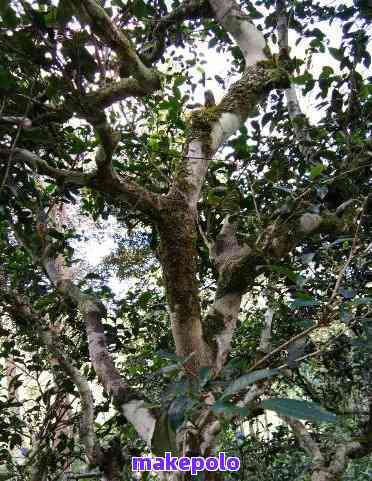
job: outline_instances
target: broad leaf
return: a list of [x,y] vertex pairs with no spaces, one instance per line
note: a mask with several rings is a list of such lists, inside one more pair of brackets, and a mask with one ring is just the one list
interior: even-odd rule
[[226,389],[220,399],[224,399],[244,389],[248,386],[260,380],[265,379],[272,377],[280,372],[278,369],[261,369],[263,370],[258,370],[248,374],[242,376],[231,383]]
[[308,401],[289,399],[269,399],[262,402],[262,408],[274,411],[281,415],[295,418],[315,421],[320,422],[336,422],[336,415],[325,410],[320,406],[314,403]]
[[171,429],[175,432],[182,424],[185,418],[186,410],[190,408],[196,402],[185,396],[180,396],[174,400],[170,406],[168,413],[168,418]]

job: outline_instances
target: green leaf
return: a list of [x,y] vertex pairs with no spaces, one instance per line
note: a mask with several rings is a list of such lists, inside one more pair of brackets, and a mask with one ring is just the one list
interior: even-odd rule
[[317,404],[307,401],[302,400],[286,399],[269,399],[262,402],[262,408],[274,411],[281,415],[291,417],[298,419],[303,419],[321,422],[336,422],[336,414],[327,411]]
[[251,3],[248,3],[247,7],[249,14],[249,15],[251,18],[252,19],[258,19],[263,18],[263,14],[258,11]]
[[168,413],[168,418],[169,424],[171,428],[175,433],[180,426],[181,426],[185,418],[186,414],[186,410],[192,407],[196,402],[186,396],[180,396],[173,401],[170,406]]
[[329,51],[333,58],[334,58],[339,61],[342,61],[344,57],[344,53],[343,49],[338,49],[330,47],[329,46]]
[[74,12],[74,10],[72,6],[71,5],[69,0],[60,0],[57,8],[56,15],[56,19],[59,24],[63,26],[65,26],[71,18]]
[[325,165],[321,163],[318,163],[311,168],[310,173],[312,179],[314,179],[320,176],[325,169]]
[[258,381],[264,379],[272,377],[280,373],[279,369],[261,369],[263,370],[258,370],[248,374],[242,376],[231,383],[226,389],[222,395],[220,399],[223,399],[232,395],[244,389],[249,385],[253,384]]
[[65,239],[65,235],[57,230],[55,229],[49,229],[48,231],[48,235],[58,240],[63,240]]
[[328,66],[324,66],[322,70],[322,76],[328,77],[334,74],[334,71],[332,67]]
[[0,0],[0,16],[2,17],[4,24],[8,27],[13,28],[17,26],[18,24],[18,19],[15,12],[14,11],[9,4],[9,0]]
[[207,367],[204,367],[199,370],[199,383],[201,388],[202,388],[207,384],[211,377],[211,369]]
[[315,300],[310,298],[311,299],[306,299],[298,298],[293,301],[289,308],[296,309],[300,307],[307,307],[316,306],[320,304],[320,301]]
[[91,272],[86,275],[84,279],[87,280],[98,279],[102,279],[102,276],[101,275],[97,273]]
[[154,13],[153,8],[149,5],[148,5],[142,0],[135,0],[132,5],[133,11],[136,17],[139,18],[145,18]]

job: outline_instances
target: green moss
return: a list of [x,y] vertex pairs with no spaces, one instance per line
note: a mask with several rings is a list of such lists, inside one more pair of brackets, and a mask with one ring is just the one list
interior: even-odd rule
[[[257,105],[272,88],[279,87],[285,87],[289,85],[287,73],[281,68],[276,65],[272,57],[248,68],[243,75],[241,79],[231,86],[228,93],[218,105],[210,107],[205,107],[192,112],[187,123],[187,134],[188,142],[195,140],[201,141],[202,147],[203,155],[208,158],[213,154],[211,146],[211,135],[213,126],[221,117],[225,113],[231,113],[238,116],[243,121],[256,109]],[[184,192],[190,191],[191,186],[185,179],[189,174],[181,161],[178,167],[176,176],[179,184]]]
[[271,56],[270,58],[257,62],[257,65],[264,68],[268,70],[274,70],[278,68],[278,67],[275,56]]
[[223,100],[219,106],[220,110],[224,112],[229,112],[238,113],[244,121],[265,95],[273,88],[283,88],[289,85],[288,74],[274,63],[272,59],[268,59],[260,62],[247,68],[240,80],[235,83],[230,89],[229,93]]
[[203,145],[204,154],[210,154],[210,136],[212,129],[214,123],[218,121],[223,113],[230,113],[237,114],[243,121],[254,110],[263,96],[273,88],[278,87],[285,87],[289,85],[288,74],[283,68],[279,67],[275,61],[274,56],[257,63],[246,70],[239,81],[235,82],[230,88],[228,93],[218,105],[210,107],[204,107],[193,112],[190,117],[188,124],[188,139],[197,139],[201,141]]
[[198,284],[196,275],[197,269],[197,253],[196,248],[197,234],[193,214],[189,211],[182,194],[176,191],[171,197],[164,199],[162,213],[162,221],[159,227],[161,241],[160,246],[160,255],[162,259],[164,280],[165,282],[168,300],[171,311],[177,311],[180,322],[189,322],[191,318],[196,318],[200,315],[198,295]]
[[223,111],[219,106],[214,106],[212,107],[206,107],[197,110],[192,113],[188,125],[188,130],[189,128],[188,137],[191,140],[200,140],[202,144],[204,153],[207,157],[209,155],[211,150],[210,145],[210,136],[214,122],[218,121]]
[[191,183],[186,180],[190,173],[187,168],[187,167],[184,162],[179,162],[176,172],[176,176],[178,188],[183,192],[189,192],[191,191],[193,187]]
[[338,232],[342,232],[344,229],[344,224],[343,220],[339,218],[336,214],[330,213],[326,213],[322,215],[322,221],[319,228],[323,234]]

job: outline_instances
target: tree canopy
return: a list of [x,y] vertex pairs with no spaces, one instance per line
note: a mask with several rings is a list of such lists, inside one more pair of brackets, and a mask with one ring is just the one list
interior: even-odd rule
[[[100,479],[110,481],[137,479],[259,480],[363,481],[370,479],[372,463],[372,320],[371,231],[372,87],[370,74],[371,1],[257,0],[0,0],[0,354],[2,361],[0,440],[0,478],[17,480]],[[221,450],[241,456],[241,472],[165,473],[161,476],[144,472],[139,479],[130,471],[130,457],[150,453],[160,457],[167,451],[180,456],[211,456]],[[97,256],[104,247],[103,235],[111,239],[112,251],[93,267],[87,260],[87,242],[95,238]]]

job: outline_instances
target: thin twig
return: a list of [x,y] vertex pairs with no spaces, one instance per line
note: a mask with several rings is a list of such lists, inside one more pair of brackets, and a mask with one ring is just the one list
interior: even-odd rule
[[[0,188],[0,194],[1,194],[7,181],[9,174],[14,155],[17,144],[18,141],[23,128],[23,124],[21,121],[18,126],[16,135],[13,143],[11,147],[6,168],[2,182]],[[31,98],[26,105],[25,113],[23,119],[26,120],[30,109],[32,101],[31,102]],[[31,85],[30,93],[30,97],[32,97],[33,90],[35,81],[34,83],[34,80]]]
[[346,270],[350,264],[358,248],[357,244],[358,234],[360,229],[361,223],[361,219],[364,213],[368,200],[368,195],[364,201],[360,212],[357,221],[357,226],[354,234],[352,246],[348,257],[345,263],[340,270],[340,271],[329,301],[327,303],[326,307],[329,307],[337,295],[344,274]]
[[247,173],[247,177],[251,191],[254,205],[258,220],[259,220],[260,224],[262,224],[262,220],[259,212],[256,200],[255,192],[253,186],[253,182],[252,184],[251,179],[249,173]]
[[254,364],[249,370],[249,372],[255,370],[256,368],[264,363],[273,356],[290,345],[292,343],[306,336],[310,333],[316,329],[320,327],[322,327],[317,324],[316,324],[308,328],[290,339],[282,344],[266,355]]

